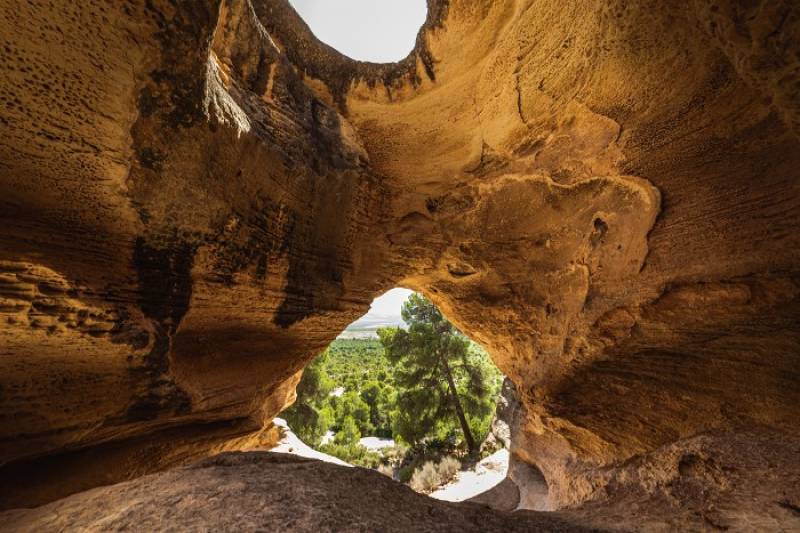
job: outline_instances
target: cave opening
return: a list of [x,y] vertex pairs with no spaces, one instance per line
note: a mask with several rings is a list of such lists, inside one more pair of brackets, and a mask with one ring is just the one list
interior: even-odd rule
[[276,423],[283,426],[284,438],[274,451],[303,455],[331,462],[374,469],[420,492],[440,499],[460,501],[488,491],[504,480],[508,470],[509,423],[497,407],[502,395],[508,393],[508,382],[483,348],[452,325],[436,306],[421,294],[399,286],[374,299],[368,313],[349,325],[329,346],[306,367],[297,388],[297,398]]
[[341,0],[334,2],[327,0],[289,0],[292,6],[306,23],[317,38],[343,54],[355,60],[376,63],[389,63],[403,60],[414,48],[418,33],[425,21],[427,14],[426,0]]

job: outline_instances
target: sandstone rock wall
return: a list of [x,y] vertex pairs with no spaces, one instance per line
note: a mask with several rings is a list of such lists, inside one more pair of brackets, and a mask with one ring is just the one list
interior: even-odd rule
[[[188,2],[2,2],[3,83],[0,279],[2,323],[0,462],[11,469],[46,471],[34,458],[106,445],[109,454],[63,454],[58,463],[76,474],[93,469],[92,479],[119,480],[172,462],[164,458],[205,453],[232,437],[257,432],[292,399],[299,369],[351,321],[358,317],[390,274],[377,271],[384,264],[379,232],[388,192],[368,165],[366,154],[341,114],[314,96],[266,34],[246,2]],[[187,439],[176,438],[176,426],[190,435],[217,433],[220,438],[186,455]],[[39,482],[30,496],[23,490],[3,491],[4,498],[35,503]],[[127,439],[137,461],[119,461],[119,449]],[[151,435],[155,446],[142,446],[142,435]]]
[[[432,0],[414,52],[395,66],[354,63],[318,41],[284,0],[235,0],[57,3],[0,1],[3,53],[0,232],[2,463],[27,472],[53,454],[78,450],[71,457],[141,439],[162,443],[139,463],[161,469],[171,453],[187,459],[175,434],[233,421],[236,431],[220,431],[215,446],[263,427],[289,401],[298,370],[381,292],[398,283],[424,292],[462,329],[485,345],[501,369],[515,382],[527,414],[514,443],[514,455],[542,472],[548,486],[546,509],[613,500],[619,491],[647,495],[654,491],[652,480],[604,474],[639,460],[657,470],[662,481],[690,476],[697,439],[711,439],[720,451],[719,480],[752,468],[741,433],[760,435],[776,466],[797,443],[800,407],[800,136],[800,13],[791,0],[659,2],[654,0],[566,3],[547,0]],[[791,521],[800,495],[794,489],[771,508],[747,510]],[[723,528],[731,515],[715,516],[708,500],[694,510]],[[670,493],[674,505],[685,509],[697,502],[696,493]],[[142,473],[127,465],[112,468],[115,480]],[[729,485],[695,479],[723,495]],[[793,476],[776,468],[774,488]],[[46,479],[29,488],[34,502]]]

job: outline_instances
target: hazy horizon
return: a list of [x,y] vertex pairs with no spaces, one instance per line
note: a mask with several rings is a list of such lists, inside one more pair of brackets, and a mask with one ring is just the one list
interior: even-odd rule
[[374,337],[377,329],[383,327],[404,327],[408,325],[402,320],[401,313],[402,305],[414,291],[399,287],[388,291],[374,300],[366,314],[348,326],[339,337]]

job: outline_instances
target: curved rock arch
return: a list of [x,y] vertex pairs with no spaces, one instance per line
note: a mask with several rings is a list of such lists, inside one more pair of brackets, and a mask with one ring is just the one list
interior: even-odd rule
[[[675,489],[688,479],[718,491],[728,490],[724,467],[756,468],[741,435],[752,431],[778,465],[797,442],[800,271],[797,100],[787,87],[797,87],[798,10],[788,1],[754,7],[731,1],[707,3],[612,2],[590,7],[545,1],[429,0],[429,16],[409,57],[394,66],[351,62],[316,40],[284,0],[179,0],[118,4],[97,0],[73,5],[0,3],[3,32],[2,85],[0,280],[3,343],[1,460],[5,471],[28,473],[31,486],[17,490],[4,505],[45,501],[74,490],[137,475],[218,451],[269,443],[269,420],[288,402],[301,367],[365,309],[373,296],[398,283],[425,292],[464,330],[487,346],[501,369],[514,378],[528,414],[516,438],[515,455],[543,470],[553,508],[615,498],[626,490],[646,500],[657,493],[691,508],[691,498]],[[718,518],[707,500],[699,513],[713,522],[738,524],[731,514]],[[58,486],[44,473],[56,465],[71,481]],[[776,495],[798,474],[790,468],[772,489]]]

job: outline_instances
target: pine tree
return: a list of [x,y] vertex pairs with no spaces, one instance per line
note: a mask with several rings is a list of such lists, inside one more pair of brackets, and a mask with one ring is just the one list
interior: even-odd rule
[[322,436],[326,433],[333,422],[330,410],[327,406],[327,399],[333,387],[333,383],[326,371],[327,351],[313,360],[304,370],[302,377],[296,389],[297,399],[293,405],[282,413],[290,428],[309,446],[319,446]]
[[483,367],[471,358],[469,347],[471,342],[453,326],[430,301],[418,294],[412,294],[404,304],[401,313],[404,321],[410,326],[407,331],[400,328],[385,328],[378,331],[379,336],[387,357],[394,367],[397,392],[395,423],[394,431],[407,442],[414,444],[433,433],[436,427],[446,420],[457,422],[470,454],[478,450],[465,407],[473,407],[481,412],[470,413],[475,417],[484,416],[484,412],[491,403],[486,399],[492,393],[483,372]]
[[357,445],[361,437],[361,433],[355,420],[350,416],[346,416],[343,420],[341,428],[335,435],[335,443],[342,445]]

